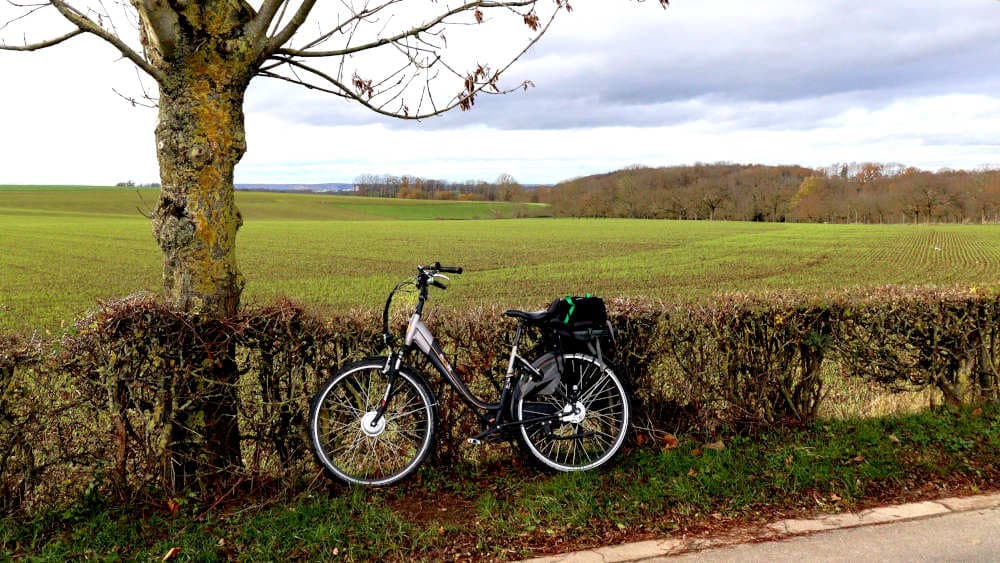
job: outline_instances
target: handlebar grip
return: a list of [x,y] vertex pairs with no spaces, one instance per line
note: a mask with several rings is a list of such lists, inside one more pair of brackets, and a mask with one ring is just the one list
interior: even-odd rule
[[447,286],[440,282],[436,280],[433,279],[428,282],[429,284],[444,290],[448,289],[447,288]]
[[439,263],[441,262],[435,262],[434,269],[439,272],[445,273],[462,274],[463,272],[463,268],[454,266],[444,266]]

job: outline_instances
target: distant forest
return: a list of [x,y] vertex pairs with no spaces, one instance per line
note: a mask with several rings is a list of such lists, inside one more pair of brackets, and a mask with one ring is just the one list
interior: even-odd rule
[[691,220],[783,221],[843,223],[1000,223],[1000,170],[930,172],[896,164],[858,163],[836,165],[826,169],[814,169],[797,166],[773,166],[720,163],[659,168],[636,166],[613,172],[574,179],[549,187],[523,187],[508,175],[502,175],[495,183],[481,182],[452,183],[406,176],[361,176],[355,183],[358,194],[386,197],[504,201],[549,203],[555,217],[606,217]]
[[606,174],[585,177],[561,183],[548,190],[542,199],[551,205],[556,216],[725,220],[781,222],[880,223],[959,222],[992,223],[1000,222],[1000,170],[929,172],[899,165],[865,163],[839,165],[823,170],[792,166],[713,164],[663,168],[634,167]]
[[524,187],[508,174],[503,174],[494,182],[477,181],[451,182],[443,180],[429,179],[406,175],[401,176],[366,174],[356,177],[354,184],[355,194],[364,196],[388,198],[480,201],[538,202],[538,194],[535,187]]

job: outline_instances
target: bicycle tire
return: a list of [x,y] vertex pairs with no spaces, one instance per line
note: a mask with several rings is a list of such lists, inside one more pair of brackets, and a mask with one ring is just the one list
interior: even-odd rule
[[[553,393],[545,395],[532,392],[514,397],[513,413],[518,423],[518,439],[531,455],[545,466],[563,472],[590,470],[601,466],[612,460],[624,444],[631,414],[631,407],[625,387],[611,369],[596,358],[586,354],[564,354],[552,357],[552,361],[562,361],[561,380]],[[568,385],[580,381],[579,397],[575,404],[579,412],[573,412],[573,407],[568,400]],[[531,422],[531,418],[560,415],[556,420]]]
[[386,358],[374,358],[344,367],[324,384],[312,401],[309,428],[315,456],[328,474],[347,484],[378,487],[396,484],[416,471],[432,449],[437,420],[435,400],[423,378],[405,366],[401,368],[396,379],[396,389],[383,418],[371,427],[375,411],[385,392],[388,377],[383,373]]

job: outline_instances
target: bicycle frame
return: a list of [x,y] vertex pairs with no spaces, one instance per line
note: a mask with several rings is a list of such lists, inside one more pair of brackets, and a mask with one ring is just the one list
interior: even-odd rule
[[[542,377],[542,373],[527,360],[519,354],[519,346],[524,330],[524,323],[519,321],[511,348],[508,364],[498,403],[489,402],[476,395],[455,371],[434,335],[421,319],[428,292],[428,285],[444,286],[421,270],[417,277],[416,285],[419,291],[418,304],[409,319],[402,348],[397,350],[389,325],[389,311],[394,294],[406,283],[401,283],[389,294],[383,314],[384,339],[390,352],[384,370],[390,381],[386,394],[378,410],[381,417],[391,397],[395,376],[402,365],[405,355],[416,349],[425,355],[435,369],[456,392],[466,406],[478,415],[488,428],[473,440],[509,426],[530,421],[510,421],[506,420],[513,394],[514,386],[518,379],[518,369],[532,377]],[[530,422],[560,418],[560,414],[531,418]]]
[[511,351],[499,403],[488,403],[472,392],[450,364],[438,342],[429,329],[421,320],[420,314],[414,313],[410,318],[404,343],[406,349],[417,348],[426,356],[434,367],[459,395],[462,400],[471,408],[485,410],[491,412],[504,411],[509,404],[510,396],[516,376],[516,368],[519,367],[541,377],[540,372],[518,353],[519,344],[524,327],[519,323]]

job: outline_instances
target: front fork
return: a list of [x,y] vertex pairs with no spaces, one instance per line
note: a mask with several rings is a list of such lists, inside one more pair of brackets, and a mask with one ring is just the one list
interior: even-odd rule
[[391,350],[384,366],[382,372],[386,377],[387,381],[385,392],[375,411],[375,416],[370,423],[372,429],[376,428],[387,410],[389,403],[397,391],[395,385],[402,362],[403,358],[403,351]]

